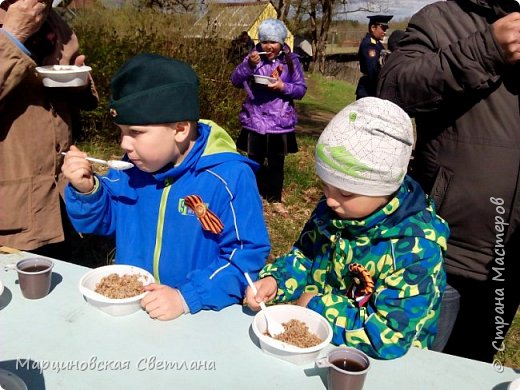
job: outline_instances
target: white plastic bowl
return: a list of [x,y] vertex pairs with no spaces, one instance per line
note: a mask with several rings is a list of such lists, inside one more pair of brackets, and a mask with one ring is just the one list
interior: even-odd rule
[[284,343],[265,335],[267,328],[265,317],[261,311],[256,314],[253,320],[252,325],[253,332],[259,340],[261,349],[265,353],[298,365],[305,364],[312,362],[318,357],[320,351],[328,345],[332,338],[332,328],[325,318],[313,311],[304,307],[290,304],[283,304],[268,307],[272,318],[282,323],[287,323],[292,319],[304,322],[307,326],[310,332],[314,333],[323,340],[320,344],[313,347],[305,348],[301,348]]
[[79,281],[79,289],[88,303],[104,312],[114,316],[125,316],[136,312],[141,309],[140,304],[140,300],[148,293],[146,292],[133,297],[120,299],[109,298],[95,292],[96,285],[100,282],[102,278],[111,274],[115,273],[121,276],[128,274],[139,274],[143,275],[141,281],[146,285],[154,282],[154,277],[147,271],[138,267],[127,265],[109,265],[94,269],[86,273]]
[[45,87],[74,87],[83,86],[88,83],[88,75],[92,68],[88,66],[62,65],[51,65],[49,66],[36,67],[36,71],[42,76],[42,82]]
[[254,77],[255,83],[264,85],[268,85],[273,83],[276,82],[276,78],[266,76],[258,75],[254,75]]

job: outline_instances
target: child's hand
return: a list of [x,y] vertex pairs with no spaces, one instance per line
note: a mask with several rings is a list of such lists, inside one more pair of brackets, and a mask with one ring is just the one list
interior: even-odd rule
[[74,60],[74,65],[78,66],[80,67],[84,65],[86,57],[85,55],[78,55]]
[[254,52],[251,52],[248,58],[248,62],[251,67],[253,68],[259,63],[260,63],[261,58],[257,51],[252,51]]
[[184,306],[183,301],[178,290],[165,285],[153,283],[144,287],[145,291],[150,291],[141,301],[141,305],[148,313],[151,318],[165,321],[174,319],[184,314]]
[[296,304],[300,306],[307,307],[307,306],[309,302],[316,294],[317,293],[311,292],[305,292],[296,300]]
[[278,79],[273,83],[271,83],[267,85],[268,88],[272,90],[279,91],[283,91],[284,86],[284,82],[280,79]]
[[86,160],[87,154],[80,151],[76,146],[71,146],[70,150],[66,154],[62,168],[62,172],[76,190],[82,193],[88,193],[92,191],[95,184],[92,169],[90,162]]
[[260,309],[259,303],[263,301],[268,302],[272,300],[276,296],[277,290],[277,282],[273,277],[269,276],[253,283],[257,289],[256,297],[249,286],[246,291],[246,303],[251,309],[256,311]]

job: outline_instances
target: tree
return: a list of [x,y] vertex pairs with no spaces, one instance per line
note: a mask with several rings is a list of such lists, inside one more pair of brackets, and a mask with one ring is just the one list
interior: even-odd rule
[[[145,8],[149,8],[161,10],[162,12],[169,13],[187,13],[196,11],[198,9],[200,1],[194,0],[138,0],[138,6]],[[202,0],[202,4],[204,1]]]
[[[388,6],[385,0],[291,0],[277,0],[274,4],[279,18],[290,24],[294,31],[299,31],[310,27],[310,34],[313,51],[313,70],[319,70],[322,74],[325,69],[325,58],[328,34],[334,16],[339,16],[344,17],[349,14],[363,11],[366,12],[380,12],[386,10]],[[288,20],[289,15],[293,16],[290,22]],[[288,12],[291,7],[291,13]]]
[[291,0],[279,0],[275,1],[273,0],[272,3],[275,8],[277,12],[277,17],[285,22],[287,20],[291,4]]

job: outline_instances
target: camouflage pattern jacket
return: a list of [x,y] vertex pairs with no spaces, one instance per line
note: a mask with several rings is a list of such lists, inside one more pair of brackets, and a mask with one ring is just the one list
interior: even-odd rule
[[427,348],[431,345],[437,332],[437,321],[440,310],[441,297],[446,285],[446,279],[443,262],[449,230],[445,221],[436,214],[434,204],[415,181],[407,176],[393,199],[383,208],[363,220],[339,220],[322,198],[290,252],[264,267],[259,277],[273,276],[278,284],[278,292],[273,302],[287,302],[295,300],[305,292],[317,294],[308,302],[308,307],[324,316],[333,328],[333,344],[355,347],[376,358],[391,359],[404,355],[411,346]]

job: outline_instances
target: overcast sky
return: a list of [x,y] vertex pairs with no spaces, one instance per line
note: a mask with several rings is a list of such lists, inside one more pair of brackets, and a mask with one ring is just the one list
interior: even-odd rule
[[[380,13],[394,15],[394,18],[399,19],[411,16],[415,13],[420,9],[426,5],[434,2],[434,0],[387,0],[386,5],[384,1],[379,1],[376,3],[381,3],[388,7],[385,11]],[[366,16],[370,14],[367,13],[357,12],[349,15],[348,19],[366,20]],[[359,0],[353,0],[349,8],[354,9],[356,4],[357,3],[365,5],[367,1]]]

